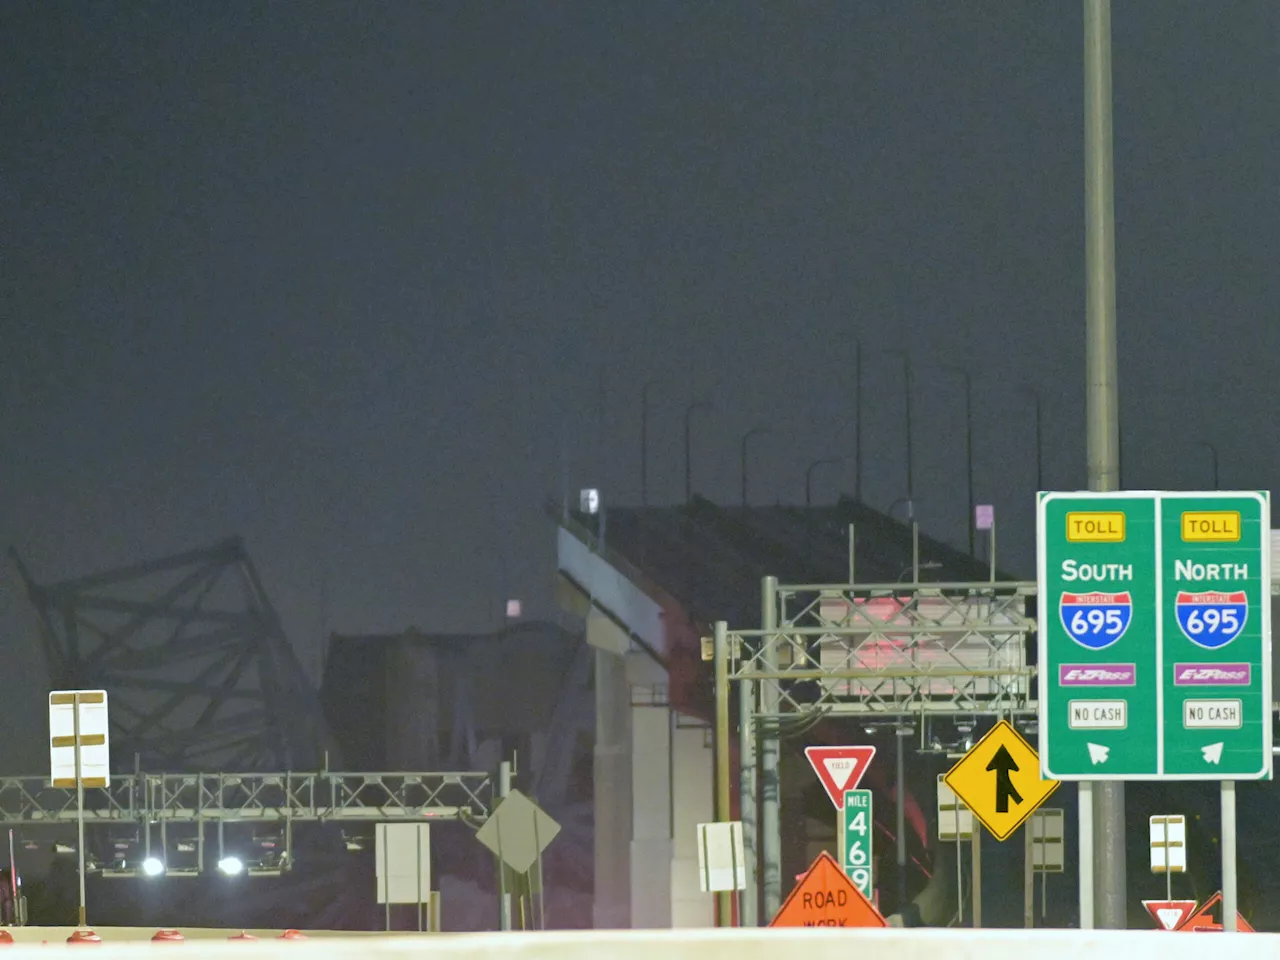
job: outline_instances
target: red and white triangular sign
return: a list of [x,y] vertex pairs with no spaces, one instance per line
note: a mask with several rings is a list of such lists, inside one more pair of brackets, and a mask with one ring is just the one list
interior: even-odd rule
[[836,809],[843,809],[843,792],[856,789],[875,755],[875,746],[810,746],[805,749],[805,754]]
[[1197,904],[1196,900],[1142,900],[1143,905],[1161,928],[1167,931],[1176,931],[1190,918],[1196,908]]

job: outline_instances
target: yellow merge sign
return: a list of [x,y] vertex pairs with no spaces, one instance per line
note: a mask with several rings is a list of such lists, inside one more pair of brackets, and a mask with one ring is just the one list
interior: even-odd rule
[[1004,841],[1057,789],[1059,781],[1041,779],[1039,758],[1035,750],[1008,721],[1002,720],[967,752],[943,778],[947,785],[997,840]]

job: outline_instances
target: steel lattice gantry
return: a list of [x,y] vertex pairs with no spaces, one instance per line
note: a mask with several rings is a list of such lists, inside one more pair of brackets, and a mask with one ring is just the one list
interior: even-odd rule
[[36,583],[14,550],[10,551],[37,614],[51,682],[59,689],[105,688],[111,697],[112,751],[119,765],[133,769],[136,755],[142,767],[172,771],[322,769],[330,743],[318,700],[282,629],[281,622],[239,537],[213,546],[50,585]]
[[[144,774],[114,778],[108,787],[85,790],[85,821],[112,824],[249,822],[253,823],[459,820],[484,821],[493,803],[493,778],[485,772],[305,773],[280,773]],[[72,824],[77,816],[77,790],[50,786],[47,777],[0,777],[0,826]]]
[[1026,638],[1036,627],[1026,611],[1026,600],[1035,594],[1035,583],[990,583],[850,585],[766,585],[773,622],[760,630],[729,630],[730,679],[760,683],[756,717],[778,720],[818,715],[856,715],[866,719],[941,716],[1034,716],[1034,667],[1026,661]]

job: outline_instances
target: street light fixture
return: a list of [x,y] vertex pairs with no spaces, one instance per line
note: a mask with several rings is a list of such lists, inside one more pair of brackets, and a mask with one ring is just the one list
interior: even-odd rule
[[665,378],[652,378],[643,385],[641,393],[641,433],[640,437],[641,497],[641,506],[647,506],[648,502],[648,434],[649,412],[649,394],[650,388],[665,382]]
[[846,461],[848,457],[841,457],[839,458],[828,458],[816,460],[810,463],[806,471],[805,486],[805,503],[806,507],[812,507],[812,476],[816,468],[826,465],[837,465]]
[[884,350],[886,355],[900,358],[903,364],[904,382],[906,467],[907,500],[909,515],[914,518],[914,469],[912,431],[912,368],[910,355],[907,350]]
[[1206,448],[1211,454],[1213,489],[1220,490],[1219,469],[1219,458],[1217,449],[1215,445],[1206,441],[1200,441],[1199,446]]
[[975,555],[975,535],[974,512],[975,505],[974,486],[972,399],[972,380],[968,371],[958,366],[947,366],[943,368],[961,377],[964,385],[965,423],[965,443],[967,490],[968,497],[967,510],[968,547],[970,556]]
[[747,431],[741,438],[741,473],[741,504],[745,507],[748,503],[748,442],[752,437],[766,434],[770,432],[770,428],[766,426],[756,426]]
[[1035,389],[1028,386],[1018,387],[1018,392],[1030,396],[1033,402],[1035,431],[1036,471],[1036,488],[1037,492],[1044,490],[1043,479],[1043,455],[1041,405],[1040,395]]
[[692,416],[696,411],[712,409],[712,404],[708,401],[698,401],[686,406],[684,418],[685,488],[685,503],[689,505],[692,501],[691,443],[691,426]]

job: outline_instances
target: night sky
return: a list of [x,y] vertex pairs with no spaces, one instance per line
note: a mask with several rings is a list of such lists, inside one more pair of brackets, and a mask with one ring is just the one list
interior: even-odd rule
[[[738,437],[757,424],[774,428],[752,456],[752,499],[799,503],[810,461],[853,454],[855,336],[867,350],[865,499],[883,509],[905,494],[901,363],[880,351],[909,348],[916,366],[916,508],[925,527],[959,545],[965,541],[964,424],[958,364],[974,375],[976,496],[996,505],[1005,567],[1033,576],[1034,423],[1023,384],[1043,398],[1047,487],[1084,486],[1082,31],[1080,3],[760,2],[86,3],[12,0],[0,9],[0,532],[47,582],[243,533],[303,657],[314,670],[324,632],[496,627],[503,598],[517,595],[534,616],[553,613],[554,530],[543,501],[593,484],[607,503],[638,501],[640,383],[652,376],[651,499],[671,503],[683,497],[682,410],[694,399],[716,404],[694,421],[694,488],[720,503],[738,499]],[[1280,465],[1270,400],[1280,370],[1278,120],[1280,6],[1273,1],[1117,3],[1113,14],[1118,302],[1126,486],[1179,488],[1211,483],[1207,439],[1218,446],[1223,486],[1271,488]],[[28,609],[7,566],[0,581],[0,640],[13,707],[40,711],[45,681]],[[6,768],[42,769],[43,738],[19,738],[0,749]],[[820,499],[853,489],[852,468],[815,474]]]

